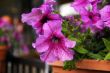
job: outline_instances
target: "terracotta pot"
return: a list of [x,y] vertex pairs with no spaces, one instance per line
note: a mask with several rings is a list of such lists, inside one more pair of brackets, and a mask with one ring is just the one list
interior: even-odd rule
[[69,71],[67,70],[63,70],[63,63],[58,61],[59,62],[57,62],[50,64],[52,66],[53,72],[51,73],[110,73],[110,61],[106,61],[102,60],[100,61],[94,60],[90,60],[84,59],[86,60],[82,60],[76,63],[77,68],[78,69]]
[[8,50],[8,47],[4,45],[2,45],[4,46],[0,45],[0,61],[1,61],[6,59],[6,55]]
[[0,73],[5,73],[6,69],[5,70],[6,66],[5,68],[6,64],[5,62],[7,51],[8,51],[8,47],[4,45],[0,45]]

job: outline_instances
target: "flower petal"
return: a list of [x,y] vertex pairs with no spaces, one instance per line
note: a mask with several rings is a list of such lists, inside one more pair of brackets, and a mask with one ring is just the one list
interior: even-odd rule
[[45,52],[40,55],[40,58],[41,60],[47,62],[45,63],[50,63],[55,61],[59,59],[53,54],[54,52],[54,50],[49,50]]
[[105,19],[110,18],[110,5],[106,5],[105,7],[100,10],[101,17],[103,20],[107,20]]
[[61,20],[62,19],[60,15],[58,14],[50,14],[47,16],[51,19],[56,20]]
[[45,37],[42,35],[40,35],[39,38],[37,38],[36,42],[31,45],[35,48],[36,48],[36,49],[39,53],[47,51],[49,47],[49,42],[47,41],[47,37]]
[[36,22],[40,20],[42,16],[42,13],[40,9],[38,8],[33,8],[31,13],[23,14],[22,15],[22,20],[23,24],[25,21],[27,24],[32,25],[32,26],[36,24]]
[[76,42],[74,41],[68,40],[70,39],[65,39],[65,46],[68,48],[74,48],[76,44]]
[[58,54],[59,60],[63,61],[72,60],[74,55],[74,51],[73,51],[70,49],[65,48],[61,47],[59,47],[57,52],[56,53]]
[[52,7],[51,6],[47,4],[43,4],[41,7],[42,13],[45,15],[47,15],[52,12]]
[[62,28],[62,24],[61,26],[62,22],[63,21],[58,20],[54,20],[52,21],[48,21],[48,22],[44,24],[43,28],[44,32],[44,35],[47,36],[55,32],[61,32]]

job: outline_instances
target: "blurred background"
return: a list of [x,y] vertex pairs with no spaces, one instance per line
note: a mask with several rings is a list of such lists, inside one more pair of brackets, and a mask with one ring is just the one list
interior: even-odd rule
[[[0,73],[51,73],[51,68],[50,66],[46,64],[41,62],[37,53],[32,47],[32,42],[34,42],[36,37],[35,38],[35,33],[31,26],[29,26],[21,22],[21,15],[22,13],[26,13],[30,12],[32,8],[37,7],[38,7],[45,1],[43,0],[1,0],[0,3],[0,19],[2,19],[6,21],[7,22],[7,26],[5,26],[2,28],[0,28],[0,69]],[[70,15],[74,13],[75,14],[77,13],[72,9],[68,6],[71,4],[68,4],[74,0],[57,0],[58,4],[58,9],[60,12],[62,16]],[[2,42],[6,43],[6,44],[4,48],[4,44]],[[8,50],[6,49],[7,44],[8,46]],[[2,29],[3,31],[2,33],[1,31]],[[7,53],[7,57],[6,55]]]

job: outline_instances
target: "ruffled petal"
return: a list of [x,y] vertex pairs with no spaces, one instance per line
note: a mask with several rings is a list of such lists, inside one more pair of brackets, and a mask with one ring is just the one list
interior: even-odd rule
[[58,60],[58,56],[57,58],[54,54],[54,50],[49,50],[45,52],[40,55],[40,59],[45,62],[47,63],[51,63]]
[[37,52],[39,52],[39,53],[47,51],[49,47],[49,42],[47,41],[47,37],[45,37],[42,35],[40,35],[37,39],[35,43],[32,44],[33,47],[36,48]]
[[84,10],[85,10],[86,6],[88,6],[89,2],[88,4],[88,0],[75,0],[75,2],[73,2],[71,6],[74,8],[75,8],[76,11],[80,12]]
[[105,19],[110,18],[110,5],[106,5],[105,7],[100,10],[101,17],[103,20],[107,20]]
[[41,9],[43,14],[46,15],[47,15],[52,12],[52,7],[51,6],[47,4],[43,4],[40,9]]
[[23,24],[24,22],[28,24],[33,26],[33,25],[37,24],[35,23],[37,22],[41,19],[42,15],[42,11],[38,8],[33,8],[31,13],[23,14],[22,15],[22,20]]
[[59,51],[55,52],[58,54],[58,57],[60,61],[63,61],[72,60],[74,56],[74,51],[73,51],[70,49],[69,49],[62,47],[57,48],[59,49],[55,49]]
[[61,26],[62,22],[63,21],[57,20],[52,20],[54,21],[49,21],[46,23],[45,23],[43,27],[44,33],[45,36],[49,36],[51,34],[55,32],[61,32],[62,28],[62,24]]
[[61,16],[58,14],[50,14],[47,16],[51,19],[56,20],[62,20]]
[[76,42],[74,41],[68,40],[70,39],[65,39],[65,46],[69,48],[74,48],[76,44]]
[[100,21],[97,21],[97,23],[93,25],[97,27],[96,28],[100,29],[100,30],[104,28],[104,24],[102,20],[98,20]]

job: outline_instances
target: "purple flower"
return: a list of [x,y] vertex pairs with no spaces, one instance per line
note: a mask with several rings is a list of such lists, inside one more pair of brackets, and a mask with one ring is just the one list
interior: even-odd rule
[[45,0],[45,3],[43,4],[48,4],[52,5],[52,6],[57,4],[55,0]]
[[35,29],[37,29],[37,33],[42,34],[43,33],[43,29],[42,29],[44,24],[47,23],[48,23],[48,21],[58,20],[62,20],[61,19],[60,15],[56,14],[53,13],[53,10],[51,5],[46,3],[45,3],[39,8],[33,8],[31,12],[31,13],[26,14],[22,14],[22,22],[25,22],[30,25]]
[[76,43],[75,41],[72,41],[66,38],[65,37],[62,33],[61,31],[62,29],[62,25],[61,27],[62,22],[60,21],[49,21],[49,22],[45,24],[43,28],[44,30],[44,35],[40,35],[37,39],[35,43],[33,43],[33,47],[37,49],[36,50],[40,53],[40,57],[42,61],[49,62],[53,62],[57,60],[65,61],[68,60],[72,60],[74,55],[74,51],[73,51],[69,48],[74,48]]
[[5,23],[1,18],[0,21],[0,28],[4,27]]
[[98,4],[100,0],[74,0],[76,1],[72,3],[72,7],[74,7],[76,11],[80,12],[78,13],[83,13],[83,11],[87,10],[87,7],[91,5],[93,9],[96,9],[97,7],[97,2]]
[[106,5],[105,7],[100,10],[101,18],[103,21],[104,22],[104,26],[110,27],[110,5]]
[[88,28],[91,29],[92,32],[96,32],[103,29],[104,28],[103,21],[102,22],[101,17],[98,11],[99,10],[95,11],[97,10],[93,11],[89,11],[83,12],[86,14],[81,14],[81,18],[83,22],[83,23],[82,27],[84,31],[84,29],[87,30]]
[[29,49],[28,45],[24,44],[22,45],[21,46],[22,50],[23,49],[24,54],[29,54]]

